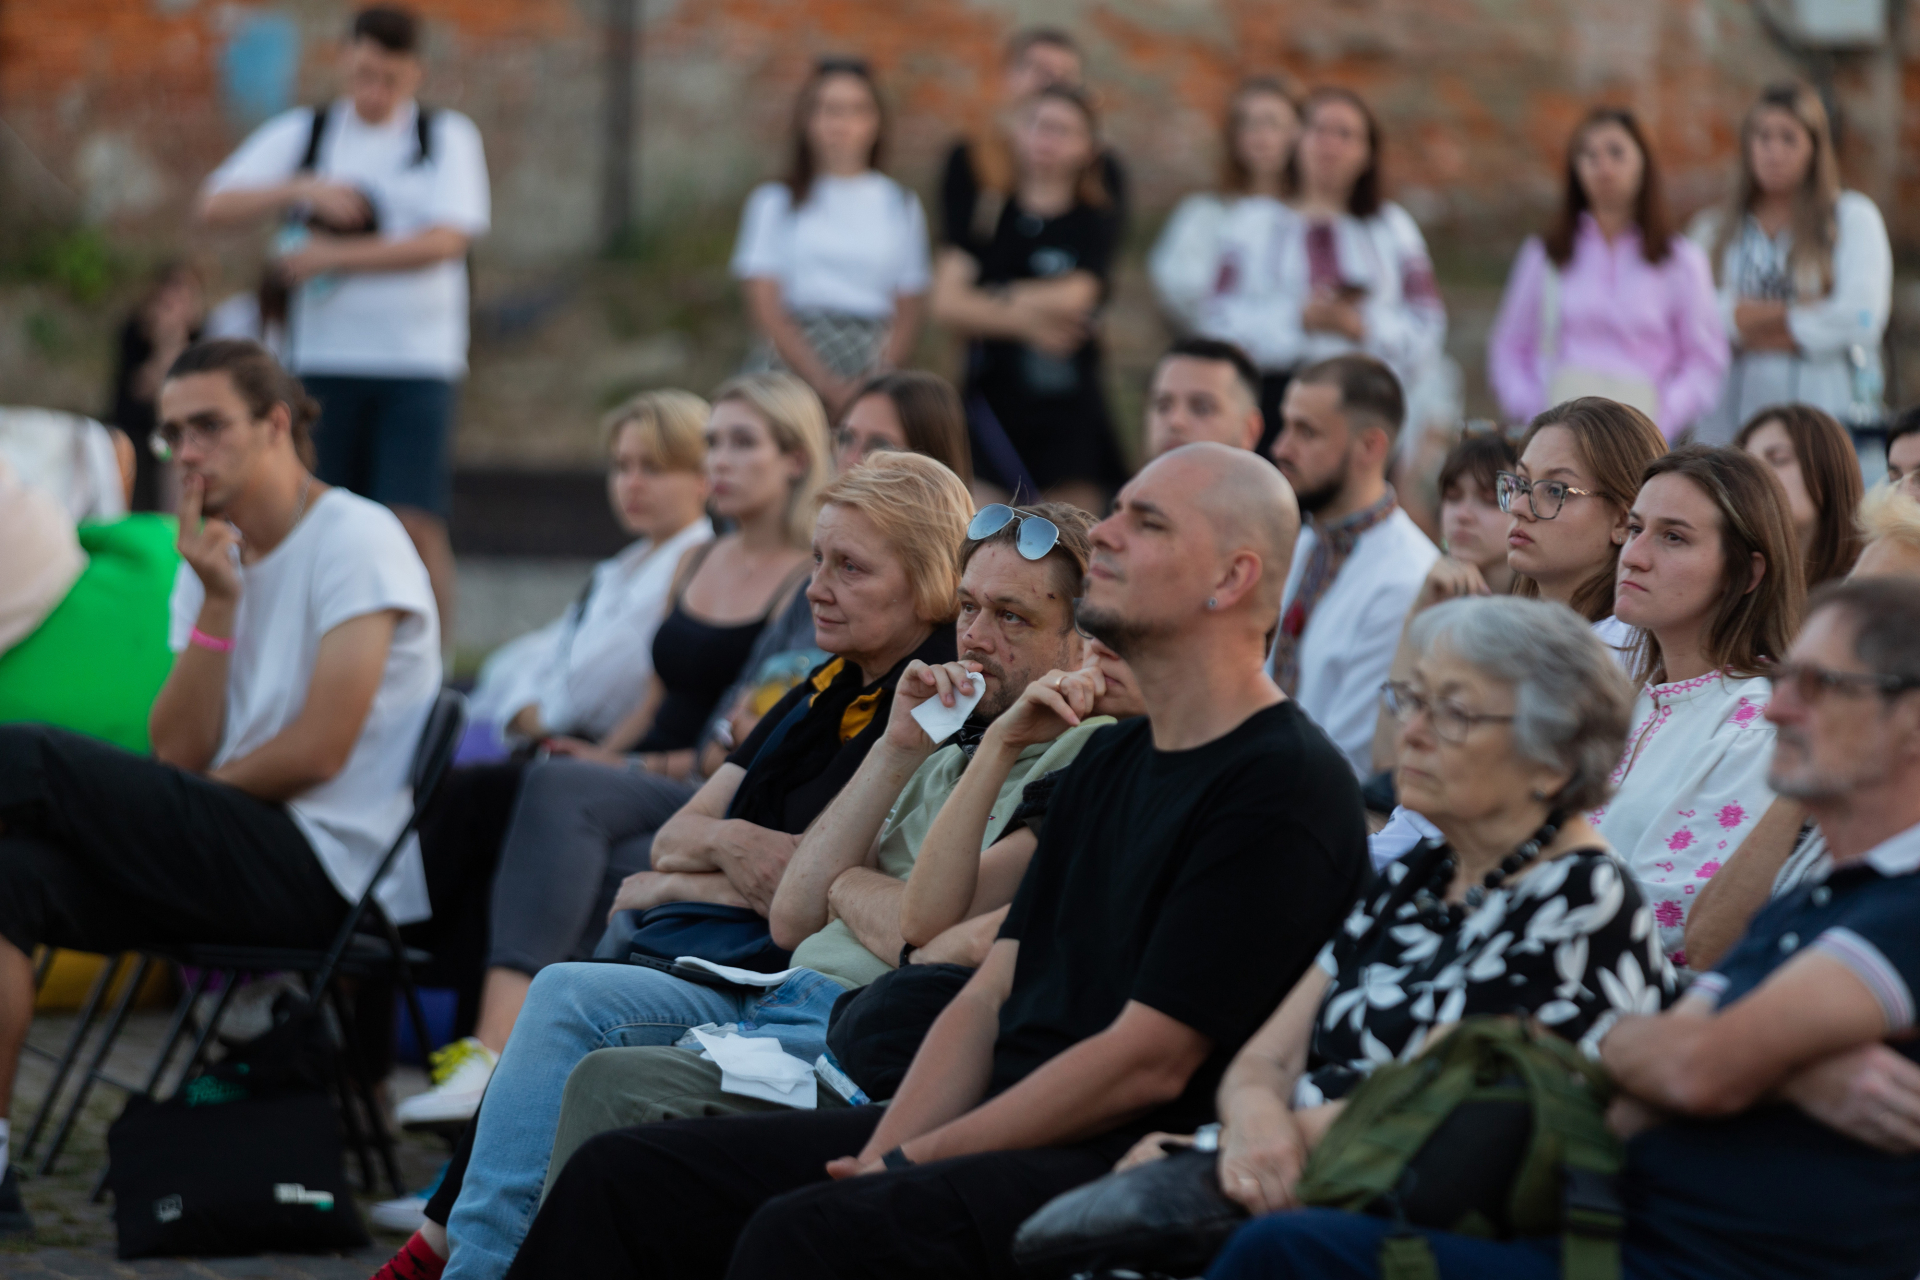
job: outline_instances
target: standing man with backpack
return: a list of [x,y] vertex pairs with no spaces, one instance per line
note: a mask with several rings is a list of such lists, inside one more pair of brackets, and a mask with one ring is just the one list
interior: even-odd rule
[[356,14],[343,60],[345,97],[281,114],[257,129],[205,183],[197,215],[209,226],[277,223],[274,269],[289,292],[290,365],[323,408],[316,436],[319,478],[388,505],[400,519],[430,572],[443,638],[453,635],[454,567],[446,521],[450,485],[448,444],[457,384],[468,368],[468,248],[490,228],[490,195],[480,133],[467,116],[415,100],[422,74],[419,21],[405,9],[375,5]]

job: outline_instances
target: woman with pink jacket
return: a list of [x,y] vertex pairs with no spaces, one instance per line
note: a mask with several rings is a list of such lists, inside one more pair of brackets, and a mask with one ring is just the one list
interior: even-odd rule
[[1555,404],[1583,395],[1600,395],[1641,409],[1672,442],[1717,403],[1730,357],[1707,260],[1698,246],[1671,230],[1653,155],[1635,118],[1625,109],[1599,108],[1584,120],[1569,142],[1564,208],[1550,233],[1526,241],[1513,268],[1489,342],[1489,377],[1507,418],[1524,421]]

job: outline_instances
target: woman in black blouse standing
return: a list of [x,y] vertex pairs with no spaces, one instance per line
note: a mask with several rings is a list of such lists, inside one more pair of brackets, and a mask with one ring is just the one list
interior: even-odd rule
[[[1387,685],[1385,695],[1400,724],[1396,778],[1402,802],[1438,827],[1445,839],[1424,843],[1379,874],[1318,960],[1229,1067],[1219,1093],[1221,1190],[1256,1214],[1297,1207],[1293,1192],[1308,1155],[1337,1117],[1346,1097],[1380,1064],[1410,1057],[1460,1019],[1476,1015],[1524,1015],[1577,1044],[1596,1042],[1622,1014],[1656,1013],[1674,998],[1676,982],[1645,899],[1583,815],[1607,799],[1610,773],[1624,746],[1633,691],[1582,618],[1563,605],[1505,597],[1469,597],[1436,606],[1417,617],[1410,634],[1416,661],[1409,681]],[[1134,1163],[1150,1155],[1148,1138],[1127,1159]]]
[[1101,347],[1094,327],[1120,230],[1116,207],[1104,182],[1095,112],[1084,92],[1054,84],[1039,91],[1023,106],[1013,140],[1016,181],[998,211],[983,211],[971,232],[943,251],[936,265],[930,308],[936,319],[970,340],[966,399],[978,497],[992,500],[1041,498],[1097,511],[1125,475],[1103,395]]

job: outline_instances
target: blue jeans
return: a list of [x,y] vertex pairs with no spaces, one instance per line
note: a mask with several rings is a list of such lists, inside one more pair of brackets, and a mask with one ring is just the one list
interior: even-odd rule
[[[1207,1269],[1207,1280],[1378,1280],[1381,1242],[1394,1227],[1387,1219],[1321,1208],[1266,1214],[1240,1229]],[[1558,1238],[1505,1242],[1420,1229],[1432,1250],[1441,1280],[1559,1280],[1561,1272]],[[1622,1280],[1677,1280],[1684,1274],[1669,1262],[1656,1260],[1630,1240],[1622,1244]]]
[[450,508],[450,465],[449,442],[456,399],[456,384],[446,379],[372,376],[306,375],[301,379],[306,389],[321,404],[321,416],[313,431],[319,478],[390,507],[412,507],[445,519]]
[[788,1052],[811,1063],[824,1051],[829,1013],[843,986],[824,975],[806,970],[767,992],[702,987],[644,967],[601,963],[561,963],[542,970],[534,980],[517,1023],[493,1075],[480,1110],[467,1176],[446,1227],[453,1249],[444,1280],[493,1280],[506,1274],[538,1208],[569,1074],[586,1055],[604,1047],[672,1046],[691,1027],[709,1023],[738,1023],[743,1034],[777,1038]]

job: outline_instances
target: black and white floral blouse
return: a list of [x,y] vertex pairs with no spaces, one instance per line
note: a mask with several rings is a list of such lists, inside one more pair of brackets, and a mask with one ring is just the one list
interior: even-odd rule
[[1379,874],[1316,963],[1333,978],[1316,1017],[1307,1070],[1296,1086],[1292,1105],[1301,1109],[1344,1097],[1379,1064],[1414,1056],[1434,1028],[1474,1015],[1529,1014],[1562,1036],[1590,1049],[1621,1015],[1659,1013],[1676,995],[1676,974],[1662,950],[1652,911],[1614,857],[1599,849],[1578,850],[1538,865],[1506,886],[1490,891],[1477,909],[1451,908],[1443,924],[1434,910],[1423,921],[1414,897],[1429,885],[1446,848],[1427,841]]

